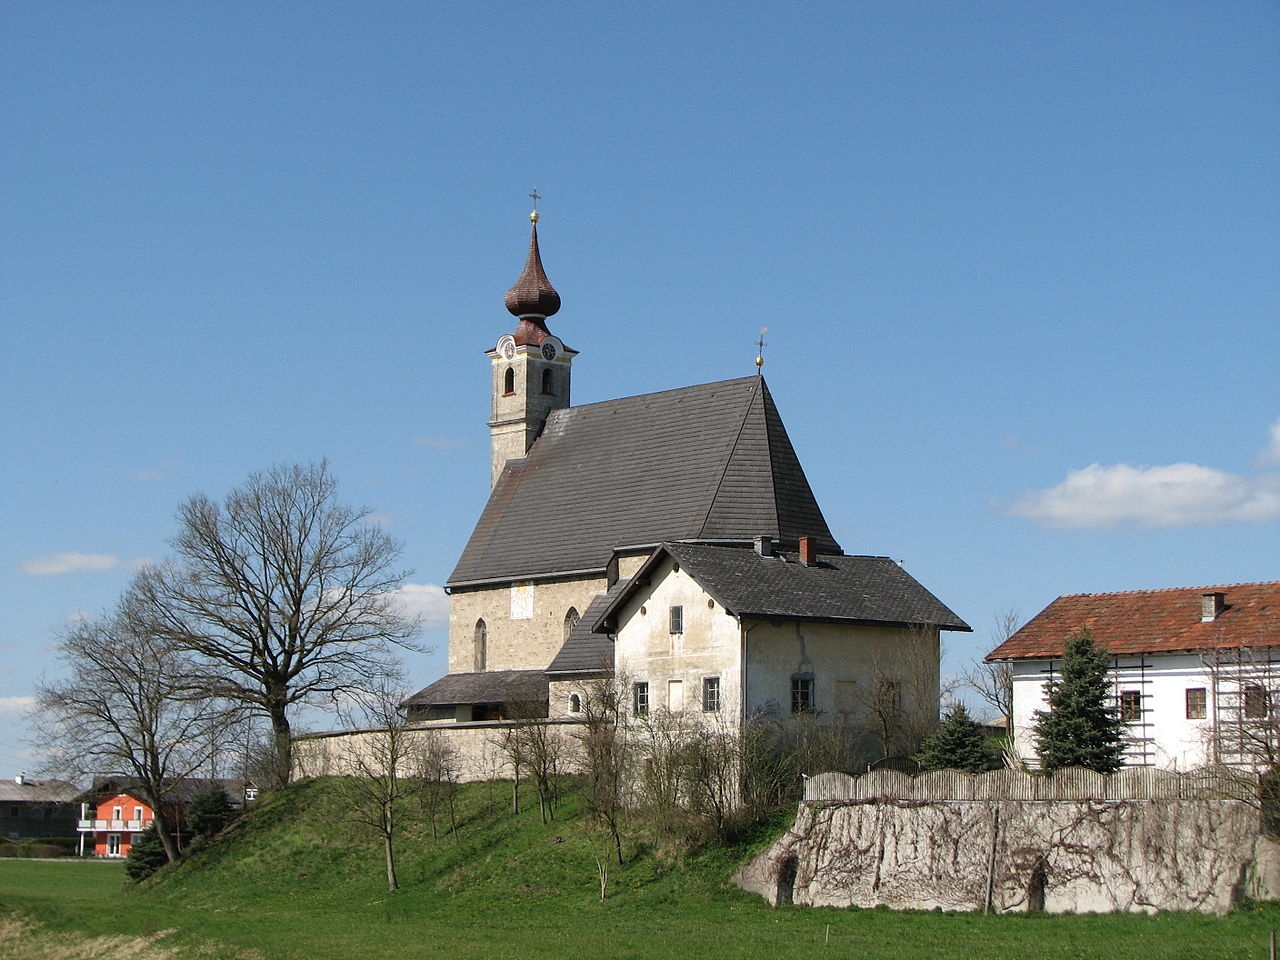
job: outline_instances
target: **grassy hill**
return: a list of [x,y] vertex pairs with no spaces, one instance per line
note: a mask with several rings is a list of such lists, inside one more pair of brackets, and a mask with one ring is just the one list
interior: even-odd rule
[[[429,823],[409,823],[399,845],[401,891],[387,892],[379,843],[350,824],[348,802],[334,781],[306,781],[265,799],[205,850],[138,887],[122,886],[118,868],[95,865],[0,864],[0,915],[15,908],[55,933],[74,929],[88,935],[169,933],[160,940],[186,956],[264,960],[394,958],[558,958],[706,958],[811,957],[814,953],[871,958],[1193,958],[1264,957],[1269,928],[1280,925],[1280,910],[1268,907],[1221,918],[1194,916],[1006,916],[789,908],[775,910],[726,882],[736,863],[767,839],[759,836],[732,847],[709,845],[696,849],[637,827],[627,842],[627,864],[611,866],[607,899],[600,900],[596,852],[606,856],[609,845],[596,839],[571,796],[560,806],[555,823],[542,824],[532,795],[521,815],[509,813],[509,785],[469,785],[459,797],[459,831],[433,839]],[[14,943],[0,942],[0,956],[54,958],[73,954],[19,953]]]

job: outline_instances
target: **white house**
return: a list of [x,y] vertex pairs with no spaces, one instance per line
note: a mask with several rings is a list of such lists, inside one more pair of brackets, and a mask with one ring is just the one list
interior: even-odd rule
[[1277,735],[1280,725],[1280,581],[1116,593],[1071,595],[1058,598],[986,657],[988,661],[1007,661],[1012,667],[1015,750],[1031,764],[1038,760],[1033,731],[1035,712],[1046,709],[1045,684],[1060,668],[1065,641],[1086,628],[1111,655],[1114,703],[1127,728],[1126,764],[1185,770],[1210,764],[1259,765],[1277,760]]

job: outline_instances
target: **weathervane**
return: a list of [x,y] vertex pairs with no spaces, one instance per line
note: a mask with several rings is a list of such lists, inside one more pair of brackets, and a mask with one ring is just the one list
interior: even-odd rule
[[538,200],[543,198],[538,192],[536,186],[529,195],[533,201],[533,210],[530,214],[530,220],[535,224],[539,221],[539,216],[536,205]]
[[762,368],[764,363],[763,350],[766,343],[764,336],[768,329],[767,327],[760,328],[760,337],[756,344],[758,348],[758,353],[755,361],[758,376],[762,375]]

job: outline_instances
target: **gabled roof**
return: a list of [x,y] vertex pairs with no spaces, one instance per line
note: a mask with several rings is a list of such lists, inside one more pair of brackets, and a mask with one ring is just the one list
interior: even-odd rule
[[400,707],[421,706],[449,706],[480,703],[531,703],[547,701],[549,688],[545,672],[541,670],[507,670],[448,674],[403,701]]
[[[1067,639],[1085,628],[1112,654],[1152,653],[1239,647],[1280,645],[1280,581],[1112,593],[1062,595],[988,655],[987,659],[1043,659],[1061,656]],[[1214,593],[1225,594],[1224,609],[1211,621],[1201,622],[1201,597]]]
[[550,415],[542,435],[524,459],[508,462],[447,584],[451,587],[605,569],[617,547],[657,544],[665,540],[748,540],[760,534],[791,543],[809,534],[819,549],[839,553],[762,377],[754,376],[557,410]]
[[608,592],[597,594],[584,612],[546,671],[554,679],[565,679],[569,675],[601,674],[612,671],[614,666],[614,643],[607,633],[594,631],[593,626],[601,619],[613,600],[627,587],[629,580],[619,580]]
[[710,596],[736,617],[814,620],[896,625],[928,624],[945,630],[970,631],[970,627],[890,558],[820,554],[813,565],[802,564],[793,552],[764,557],[751,548],[664,543],[609,605],[594,627],[607,630],[627,599],[649,583],[651,573],[666,555],[674,559]]
[[20,784],[12,779],[0,780],[0,803],[34,802],[39,803],[68,803],[76,799],[80,792],[74,784],[60,780],[36,780],[27,778]]

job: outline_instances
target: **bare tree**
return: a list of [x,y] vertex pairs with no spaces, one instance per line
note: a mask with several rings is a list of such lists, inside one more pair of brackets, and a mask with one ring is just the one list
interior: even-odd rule
[[248,706],[270,718],[275,757],[271,786],[286,783],[291,771],[291,712],[300,703],[322,701],[387,670],[390,646],[409,646],[419,624],[396,604],[391,593],[408,573],[397,568],[401,544],[368,522],[369,512],[336,501],[336,481],[323,463],[280,467],[252,475],[220,504],[201,494],[191,498],[178,510],[177,561],[151,570],[139,587],[153,632],[198,657],[208,690]]
[[[986,661],[980,659],[972,664],[962,677],[963,685],[974,691],[983,702],[993,709],[997,717],[1004,717],[1007,736],[1013,736],[1013,667],[1011,661]],[[992,635],[992,648],[1000,645],[1012,636],[1020,627],[1021,615],[1016,609],[1010,608],[998,613]]]
[[209,763],[227,744],[236,711],[226,703],[206,696],[196,683],[189,658],[164,638],[148,630],[137,614],[136,595],[128,591],[114,614],[72,625],[57,646],[67,674],[37,687],[36,712],[40,719],[35,744],[49,759],[49,768],[73,778],[104,772],[130,777],[153,810],[156,829],[168,860],[175,861],[179,855],[170,820],[170,796],[177,785]]
[[377,836],[382,845],[389,891],[398,889],[395,842],[403,821],[409,814],[419,783],[418,755],[411,739],[414,735],[407,727],[398,705],[405,695],[397,678],[393,675],[377,677],[363,689],[355,688],[349,691],[340,711],[345,720],[361,731],[343,740],[336,763],[346,801],[344,805],[347,819]]
[[[628,805],[629,788],[633,772],[633,753],[622,713],[623,691],[631,689],[624,677],[585,681],[579,686],[581,726],[576,735],[580,744],[583,763],[583,802],[593,821],[608,836],[613,855],[619,865],[623,864],[622,845],[622,828]],[[607,887],[608,871],[607,862],[598,861],[602,901]]]
[[417,774],[421,780],[420,793],[423,806],[430,821],[433,839],[439,839],[438,821],[443,816],[447,816],[450,832],[457,838],[456,799],[459,787],[460,770],[458,753],[438,730],[426,730],[418,733],[415,749]]
[[938,727],[941,702],[945,692],[941,689],[938,668],[941,657],[940,635],[937,628],[929,624],[919,624],[906,631],[896,643],[879,648],[872,660],[867,683],[858,687],[858,696],[863,712],[863,725],[881,750],[883,757],[908,756]]

